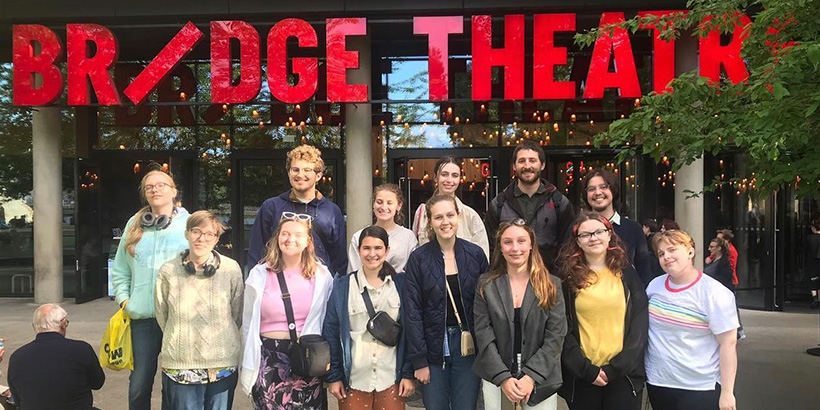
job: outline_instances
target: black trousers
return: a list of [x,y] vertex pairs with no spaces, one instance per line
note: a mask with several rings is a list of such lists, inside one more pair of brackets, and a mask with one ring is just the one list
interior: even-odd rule
[[716,383],[714,390],[703,391],[687,390],[655,386],[647,384],[648,394],[653,410],[718,410],[721,391],[720,383]]
[[640,410],[642,394],[642,386],[638,385],[633,381],[632,384],[625,376],[611,381],[605,386],[601,387],[585,383],[579,380],[575,381],[575,391],[573,403],[568,403],[570,410]]

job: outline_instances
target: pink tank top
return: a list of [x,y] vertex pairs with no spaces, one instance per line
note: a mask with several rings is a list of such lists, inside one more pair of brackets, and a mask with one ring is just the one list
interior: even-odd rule
[[[278,279],[269,269],[261,304],[260,333],[275,331],[288,331],[287,318]],[[293,308],[296,327],[296,332],[302,332],[312,301],[315,285],[315,277],[307,280],[302,276],[301,269],[297,268],[283,271],[285,277]]]

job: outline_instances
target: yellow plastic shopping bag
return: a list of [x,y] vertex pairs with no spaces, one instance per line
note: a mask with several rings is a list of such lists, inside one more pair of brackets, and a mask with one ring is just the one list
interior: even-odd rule
[[130,322],[130,318],[124,310],[124,305],[112,316],[102,339],[99,354],[100,366],[118,371],[125,369],[133,370],[133,355]]

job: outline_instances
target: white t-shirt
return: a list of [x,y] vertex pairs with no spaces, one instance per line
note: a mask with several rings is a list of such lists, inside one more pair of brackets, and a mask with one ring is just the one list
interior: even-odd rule
[[714,390],[716,382],[720,382],[719,355],[719,346],[716,335],[738,328],[739,324],[733,293],[713,278],[700,272],[697,279],[688,285],[676,286],[668,280],[668,273],[652,280],[646,289],[649,300],[649,339],[646,360],[647,382],[655,386],[702,391]]
[[[388,233],[390,249],[386,261],[398,272],[403,272],[410,254],[418,246],[418,241],[415,235],[410,229],[398,225]],[[358,271],[362,265],[358,251],[359,241],[359,237],[363,229],[353,233],[348,250],[348,272]]]

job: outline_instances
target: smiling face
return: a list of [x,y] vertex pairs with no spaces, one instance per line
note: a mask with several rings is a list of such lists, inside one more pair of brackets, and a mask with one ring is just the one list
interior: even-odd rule
[[430,209],[430,224],[437,238],[441,240],[448,240],[455,237],[458,227],[458,214],[453,201],[447,200],[443,200],[434,204]]
[[453,196],[459,185],[461,176],[461,168],[456,164],[450,163],[446,163],[439,169],[436,175],[436,181],[439,194],[452,195]]
[[386,260],[389,249],[380,238],[366,236],[362,241],[358,249],[363,268],[369,271],[380,271]]
[[518,268],[527,264],[533,248],[532,241],[528,232],[523,227],[512,225],[501,234],[499,241],[501,252],[507,263],[509,272],[513,268]]
[[536,151],[528,149],[521,149],[516,155],[514,167],[516,177],[521,181],[527,184],[532,184],[536,182],[540,179],[541,173],[545,168],[545,164],[540,160],[539,155]]
[[682,244],[678,244],[665,240],[661,240],[657,245],[657,255],[661,266],[670,276],[675,277],[684,273],[693,266],[692,262],[695,252],[693,248]]
[[188,241],[190,251],[192,259],[198,259],[209,255],[214,248],[218,240],[218,227],[213,223],[206,221],[191,229],[185,231],[185,236]]
[[322,174],[321,170],[317,170],[317,164],[301,159],[293,159],[288,170],[288,174],[290,183],[293,189],[300,193],[308,193],[314,190],[319,179],[321,178]]
[[578,226],[576,240],[579,246],[586,256],[595,256],[605,254],[609,246],[611,236],[611,232],[604,223],[597,219],[591,219],[583,222]]
[[178,193],[172,178],[166,173],[159,171],[152,171],[146,175],[142,182],[141,190],[147,203],[151,206],[152,210],[156,211],[169,206],[173,206],[174,199]]
[[585,189],[586,198],[588,203],[593,210],[597,212],[604,212],[612,210],[613,196],[611,188],[605,179],[599,175],[594,177],[590,178]]
[[373,205],[373,212],[377,220],[383,222],[387,222],[394,221],[395,216],[400,206],[400,203],[395,193],[387,190],[381,190],[376,193]]
[[310,234],[308,227],[302,222],[290,220],[292,221],[282,221],[280,228],[280,232],[278,238],[278,246],[283,256],[301,256],[302,252],[307,248]]

